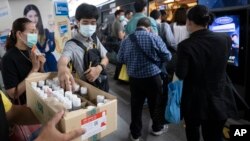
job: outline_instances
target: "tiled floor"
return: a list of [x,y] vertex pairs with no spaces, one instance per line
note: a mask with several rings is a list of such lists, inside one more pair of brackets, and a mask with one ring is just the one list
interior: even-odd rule
[[[107,70],[109,75],[110,93],[116,96],[117,96],[118,102],[118,127],[117,131],[108,136],[101,140],[104,141],[129,141],[129,134],[130,114],[130,93],[128,84],[117,81],[113,79],[114,72],[115,68],[113,65],[109,65]],[[145,107],[143,111],[143,115],[142,119],[143,123],[142,138],[146,141],[186,141],[185,136],[185,132],[182,124],[176,125],[173,124],[169,125],[168,132],[158,137],[152,136],[151,133],[150,135],[152,122],[151,123],[149,112],[147,107]]]

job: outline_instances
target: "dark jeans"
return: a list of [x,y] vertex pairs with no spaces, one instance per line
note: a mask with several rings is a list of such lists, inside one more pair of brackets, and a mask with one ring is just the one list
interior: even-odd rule
[[186,131],[187,141],[200,141],[200,126],[201,128],[202,134],[204,141],[223,141],[223,128],[226,121],[227,120],[201,120],[203,121],[192,119],[185,119],[186,129]]
[[130,81],[131,101],[131,120],[130,129],[131,133],[134,138],[137,138],[141,136],[142,122],[142,111],[144,102],[147,97],[148,104],[151,118],[153,122],[153,123],[152,127],[153,131],[159,131],[162,129],[165,122],[164,117],[164,112],[162,107],[164,100],[164,95],[162,91],[162,81],[160,75],[157,75],[152,77],[146,78],[134,78],[130,77]]
[[122,64],[121,63],[117,63],[116,66],[115,74],[114,75],[114,79],[117,80],[119,79],[119,75],[122,67]]

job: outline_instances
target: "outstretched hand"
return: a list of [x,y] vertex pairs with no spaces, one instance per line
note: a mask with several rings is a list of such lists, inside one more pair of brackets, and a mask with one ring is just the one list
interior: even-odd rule
[[56,125],[57,125],[64,114],[63,110],[62,112],[57,113],[53,118],[53,119],[49,121],[45,127],[44,127],[42,131],[38,137],[35,141],[70,141],[80,136],[85,133],[85,130],[80,128],[72,131],[68,133],[64,133],[64,134],[60,132],[56,129]]

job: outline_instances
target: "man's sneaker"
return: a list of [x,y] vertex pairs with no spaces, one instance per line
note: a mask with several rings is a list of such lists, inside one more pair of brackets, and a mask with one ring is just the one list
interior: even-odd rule
[[143,141],[143,139],[139,137],[140,138],[135,139],[135,137],[134,139],[131,133],[129,136],[129,137],[131,141]]
[[159,136],[166,132],[167,132],[168,128],[168,125],[166,123],[163,128],[159,131],[156,131],[156,132],[152,130],[152,132],[151,133],[155,136]]

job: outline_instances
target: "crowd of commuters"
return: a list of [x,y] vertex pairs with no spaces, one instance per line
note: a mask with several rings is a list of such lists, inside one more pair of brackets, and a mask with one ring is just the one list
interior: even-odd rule
[[[169,123],[164,118],[166,104],[168,99],[167,94],[167,85],[173,77],[168,77],[174,73],[169,71],[172,66],[176,75],[181,80],[183,80],[183,92],[181,100],[181,114],[185,122],[186,136],[188,141],[200,141],[200,127],[204,141],[222,141],[222,129],[227,119],[236,113],[225,104],[224,88],[227,84],[226,77],[226,71],[227,61],[232,43],[232,39],[225,34],[212,32],[207,29],[208,25],[212,22],[213,16],[205,6],[198,5],[191,8],[181,7],[175,11],[173,21],[167,21],[167,14],[165,11],[153,10],[148,18],[147,13],[147,3],[143,0],[136,0],[134,4],[135,13],[129,10],[125,12],[122,10],[117,10],[114,15],[115,19],[111,26],[110,37],[120,42],[117,51],[117,59],[119,63],[117,66],[116,75],[118,75],[122,64],[127,66],[131,96],[131,111],[130,140],[135,141],[141,141],[142,119],[142,115],[143,105],[147,102],[152,122],[152,135],[159,136],[163,134],[167,131]],[[75,83],[73,76],[72,71],[68,66],[70,64],[77,74],[79,78],[105,91],[109,91],[107,76],[105,69],[109,62],[107,55],[107,50],[97,36],[97,21],[99,17],[97,7],[87,4],[81,4],[76,10],[75,16],[76,20],[76,27],[72,38],[65,44],[64,49],[58,63],[54,62],[54,56],[50,53],[55,49],[54,32],[43,28],[41,16],[39,10],[33,5],[26,6],[24,13],[25,18],[18,18],[13,22],[11,31],[7,40],[6,47],[7,52],[2,59],[2,73],[7,97],[1,91],[0,98],[0,131],[1,139],[8,140],[8,125],[5,123],[25,124],[26,125],[39,123],[29,108],[25,106],[26,102],[25,85],[24,81],[31,73],[36,72],[58,71],[58,75],[61,87],[67,90],[72,90]],[[56,129],[56,125],[64,114],[60,112],[44,127],[35,140],[40,141],[57,140],[68,141],[81,135],[85,132],[83,129],[78,129],[66,134],[62,134]],[[36,46],[42,54],[38,54],[30,49]],[[23,117],[17,117],[22,113]]]

